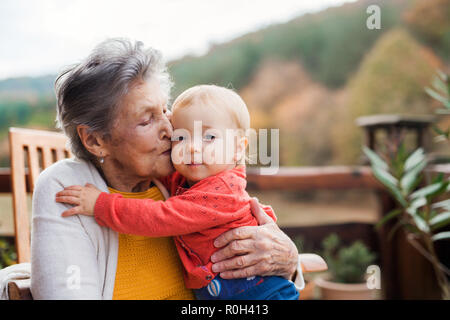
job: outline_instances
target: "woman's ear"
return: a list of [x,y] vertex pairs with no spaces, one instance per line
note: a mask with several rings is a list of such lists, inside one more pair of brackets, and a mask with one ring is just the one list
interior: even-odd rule
[[77,125],[77,132],[79,136],[81,141],[86,149],[97,158],[104,157],[108,156],[108,151],[105,139],[101,135],[96,132],[90,132],[89,127],[85,125]]

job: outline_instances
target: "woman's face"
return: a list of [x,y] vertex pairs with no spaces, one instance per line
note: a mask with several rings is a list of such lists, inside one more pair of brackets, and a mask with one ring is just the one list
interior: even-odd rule
[[168,97],[161,88],[158,81],[153,80],[135,82],[124,98],[112,131],[111,138],[107,145],[108,155],[107,159],[115,169],[115,173],[123,175],[122,179],[131,180],[139,180],[151,178],[159,178],[168,175],[174,171],[171,162],[171,144],[172,126],[166,114]]

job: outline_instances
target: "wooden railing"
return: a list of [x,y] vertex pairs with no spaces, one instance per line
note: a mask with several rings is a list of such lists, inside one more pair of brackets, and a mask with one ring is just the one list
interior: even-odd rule
[[[383,190],[383,186],[373,177],[370,167],[366,166],[328,166],[324,167],[281,167],[275,175],[260,175],[257,168],[247,168],[247,179],[249,189],[258,190],[294,190],[298,191],[303,190],[338,189],[362,189]],[[11,172],[9,168],[0,168],[0,193],[11,193]],[[448,177],[450,177],[450,164],[429,166],[426,170],[432,173],[442,172]]]

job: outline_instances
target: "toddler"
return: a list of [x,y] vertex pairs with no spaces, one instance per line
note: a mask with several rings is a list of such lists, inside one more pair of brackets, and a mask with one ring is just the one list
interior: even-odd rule
[[[56,201],[72,204],[78,206],[64,212],[63,216],[78,214],[93,215],[99,225],[108,227],[118,232],[153,237],[174,236],[176,246],[184,268],[184,279],[187,288],[195,289],[196,299],[297,300],[299,295],[293,282],[277,276],[259,276],[240,279],[224,279],[212,271],[211,255],[218,250],[212,243],[221,234],[230,229],[243,226],[254,226],[258,224],[250,209],[250,197],[246,191],[245,155],[247,144],[246,130],[250,128],[250,117],[244,101],[232,90],[212,85],[200,85],[186,90],[175,100],[172,110],[172,124],[174,128],[172,139],[172,161],[176,172],[162,181],[169,187],[172,197],[164,201],[156,201],[149,199],[125,199],[119,194],[110,194],[101,192],[92,185],[68,187],[57,194]],[[263,208],[276,221],[274,214],[270,207]]]

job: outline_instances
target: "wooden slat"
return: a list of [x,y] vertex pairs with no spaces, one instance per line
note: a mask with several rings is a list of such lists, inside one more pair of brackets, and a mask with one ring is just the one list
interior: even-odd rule
[[23,142],[20,135],[19,135],[11,131],[9,135],[10,143],[11,173],[14,177],[12,180],[13,204],[14,214],[14,226],[16,238],[16,248],[19,263],[30,261],[30,233],[28,211],[26,197],[25,169],[24,164],[24,157]]
[[28,147],[28,164],[30,172],[29,177],[31,177],[30,182],[31,191],[32,190],[34,190],[34,184],[40,172],[39,163],[38,152],[36,146],[30,144]]
[[56,161],[59,161],[65,159],[66,157],[65,153],[63,149],[58,149],[60,148],[56,149]]
[[42,151],[43,163],[44,169],[50,166],[53,162],[53,157],[51,149],[48,147],[42,147]]

